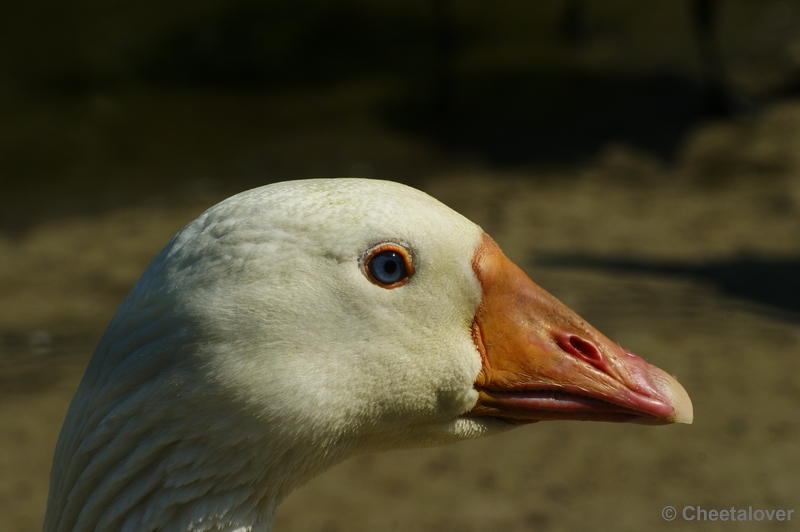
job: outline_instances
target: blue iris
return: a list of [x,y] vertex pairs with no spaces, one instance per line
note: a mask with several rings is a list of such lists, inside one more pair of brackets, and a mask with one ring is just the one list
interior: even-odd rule
[[378,282],[385,285],[390,285],[398,282],[408,277],[408,274],[404,258],[400,253],[391,250],[387,250],[375,254],[368,263],[368,269],[373,278]]

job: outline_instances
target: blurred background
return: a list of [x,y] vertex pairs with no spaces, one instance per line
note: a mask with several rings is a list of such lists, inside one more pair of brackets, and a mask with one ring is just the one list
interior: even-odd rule
[[[527,427],[499,437],[442,448],[358,458],[345,463],[294,494],[278,512],[278,531],[421,530],[497,531],[614,529],[682,529],[686,522],[662,520],[661,507],[800,509],[800,202],[800,0],[499,0],[495,2],[440,0],[152,1],[43,0],[0,4],[0,531],[41,530],[52,452],[69,400],[111,314],[152,258],[180,228],[208,207],[234,192],[280,180],[324,176],[371,177],[401,181],[423,189],[483,226],[533,278],[613,339],[680,378],[695,402],[694,426],[648,427],[554,422]],[[790,523],[752,522],[748,530],[780,528]],[[709,531],[735,525],[706,522]]]

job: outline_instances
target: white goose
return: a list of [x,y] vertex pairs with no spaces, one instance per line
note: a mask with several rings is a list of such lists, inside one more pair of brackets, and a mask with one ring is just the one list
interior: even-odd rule
[[395,183],[356,179],[318,180],[280,183],[245,192],[214,206],[185,228],[157,256],[120,307],[99,344],[67,414],[54,459],[44,531],[270,531],[277,506],[290,491],[331,466],[356,454],[408,447],[440,445],[504,431],[517,425],[550,419],[629,421],[655,424],[692,421],[692,405],[685,391],[673,378],[611,342],[527,278],[477,226],[422,192]]

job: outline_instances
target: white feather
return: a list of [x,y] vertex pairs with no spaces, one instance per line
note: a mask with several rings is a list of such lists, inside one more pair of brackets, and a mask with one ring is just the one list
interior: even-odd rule
[[[277,505],[290,491],[327,468],[355,454],[413,446],[439,445],[506,429],[509,424],[460,417],[478,400],[473,384],[482,364],[469,330],[482,294],[470,261],[483,236],[480,228],[422,192],[394,183],[355,179],[320,180],[279,183],[239,194],[213,207],[183,229],[154,260],[117,312],[97,348],[68,413],[54,460],[45,531],[269,531]],[[361,263],[367,250],[384,241],[400,244],[410,251],[417,272],[402,289],[388,290],[371,283]]]

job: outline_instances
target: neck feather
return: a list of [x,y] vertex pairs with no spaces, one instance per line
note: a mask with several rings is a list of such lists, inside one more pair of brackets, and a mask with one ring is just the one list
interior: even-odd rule
[[76,532],[102,530],[129,532],[162,531],[216,531],[261,532],[270,531],[276,509],[281,500],[299,485],[347,456],[345,447],[335,440],[316,437],[307,431],[286,431],[285,424],[260,418],[258,413],[226,390],[217,390],[191,368],[197,367],[189,337],[197,334],[192,330],[159,329],[159,313],[140,312],[145,318],[121,334],[107,333],[99,345],[67,414],[55,453],[44,532]]

